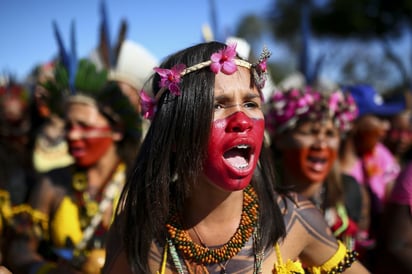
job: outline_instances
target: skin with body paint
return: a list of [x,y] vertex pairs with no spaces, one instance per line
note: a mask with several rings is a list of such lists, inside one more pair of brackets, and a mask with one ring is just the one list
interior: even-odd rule
[[334,125],[331,119],[321,122],[308,120],[302,121],[294,128],[279,135],[277,141],[277,146],[282,152],[282,158],[285,175],[289,180],[298,185],[310,184],[323,182],[330,171],[337,156],[340,141],[338,129]]
[[239,68],[239,71],[234,74],[229,76],[222,73],[217,74],[215,84],[215,109],[211,132],[208,145],[208,156],[205,162],[205,173],[209,180],[221,188],[228,191],[232,191],[244,189],[249,183],[251,179],[259,157],[264,133],[264,120],[261,108],[261,98],[258,90],[254,87],[250,87],[250,73],[247,69]]
[[114,142],[120,138],[112,131],[107,120],[99,111],[96,106],[87,104],[75,103],[71,103],[68,108],[67,121],[68,121],[67,130],[67,138],[70,152],[79,166],[86,167],[95,164],[109,149],[113,150],[115,146]]

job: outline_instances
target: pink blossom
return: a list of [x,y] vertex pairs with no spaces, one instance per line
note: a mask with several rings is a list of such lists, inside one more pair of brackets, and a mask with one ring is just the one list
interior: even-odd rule
[[177,96],[181,95],[180,94],[180,86],[179,86],[181,79],[181,74],[184,70],[187,67],[183,64],[178,64],[176,65],[170,69],[163,69],[157,67],[153,69],[158,73],[161,78],[159,85],[161,88],[165,88],[169,89],[171,93]]
[[309,105],[310,101],[310,100],[307,99],[309,98],[304,97],[299,99],[298,98],[296,106],[299,108],[301,108],[305,106]]
[[300,93],[298,89],[293,89],[289,92],[291,93],[289,94],[291,98],[296,98],[300,97]]
[[277,92],[277,91],[273,94],[272,99],[272,100],[276,102],[277,101],[279,101],[283,99],[284,97],[283,93],[281,92]]
[[210,69],[216,74],[220,71],[225,74],[229,75],[234,73],[237,69],[237,66],[234,61],[236,56],[236,44],[231,44],[233,45],[228,45],[226,48],[222,49],[215,53],[211,55],[211,60],[212,62],[210,66]]
[[259,67],[262,72],[266,72],[267,68],[267,61],[266,59],[264,60],[258,64]]
[[153,98],[147,93],[142,89],[140,92],[141,101],[142,113],[144,117],[145,118],[150,120],[153,118],[156,111],[156,100]]
[[336,92],[332,93],[329,99],[329,107],[331,112],[334,113],[335,113],[338,108],[339,104],[339,103],[341,100],[342,99],[341,94],[340,92]]

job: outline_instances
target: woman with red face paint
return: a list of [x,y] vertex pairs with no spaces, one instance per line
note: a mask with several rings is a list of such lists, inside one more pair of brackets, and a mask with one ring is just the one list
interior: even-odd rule
[[349,249],[355,249],[354,239],[357,231],[357,225],[361,203],[361,195],[358,183],[351,177],[341,174],[337,160],[341,137],[350,129],[351,125],[357,114],[357,108],[351,96],[340,91],[322,92],[309,87],[304,88],[293,88],[283,91],[275,91],[269,100],[266,115],[267,128],[271,138],[270,143],[274,153],[281,180],[285,185],[309,199],[322,211],[326,220],[336,237],[344,242]]
[[[42,175],[31,194],[28,213],[33,224],[20,231],[9,245],[6,257],[7,266],[15,273],[100,273],[105,257],[104,249],[106,232],[111,224],[116,204],[125,181],[127,171],[131,165],[139,146],[141,130],[140,125],[140,116],[116,83],[107,83],[105,71],[97,71],[94,65],[86,60],[80,60],[76,76],[78,80],[70,94],[64,94],[66,136],[70,153],[74,159],[74,164],[64,168],[54,169]],[[62,73],[67,73],[63,67],[56,69],[55,81],[47,82],[46,87],[50,93],[63,92],[64,83],[58,81]]]
[[137,157],[133,173],[126,183],[121,196],[116,216],[108,237],[106,262],[102,273],[305,273],[303,267],[310,273],[368,273],[356,260],[356,254],[350,251],[332,235],[322,216],[313,204],[300,196],[280,190],[275,180],[271,155],[263,145],[265,123],[263,114],[261,89],[264,85],[268,53],[265,49],[255,63],[240,59],[236,53],[236,44],[225,45],[216,41],[195,45],[171,55],[155,70],[152,83],[155,98],[151,98],[142,92],[146,117],[152,118],[151,125]]

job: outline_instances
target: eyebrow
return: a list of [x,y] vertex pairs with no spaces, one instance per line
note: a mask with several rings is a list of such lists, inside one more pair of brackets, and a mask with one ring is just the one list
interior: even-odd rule
[[[259,99],[260,97],[260,95],[255,93],[250,92],[249,91],[245,97],[247,99],[254,99],[258,97]],[[228,98],[230,96],[226,94],[222,94],[222,95],[217,96],[213,99],[218,100],[224,100]]]

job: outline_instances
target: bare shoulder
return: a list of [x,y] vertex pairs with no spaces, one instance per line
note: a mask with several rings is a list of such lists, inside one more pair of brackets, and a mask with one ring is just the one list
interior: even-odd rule
[[[312,254],[320,253],[316,249],[323,250],[325,254],[332,254],[337,249],[338,245],[336,238],[333,235],[326,223],[321,213],[314,205],[311,201],[296,193],[291,193],[287,198],[283,198],[278,202],[283,213],[287,233],[282,245],[283,252],[290,258],[298,257],[300,258],[305,257],[305,254],[309,254],[309,257],[313,257]],[[325,261],[329,257],[327,255],[316,258],[311,258],[312,263]]]
[[[338,252],[339,246],[337,239],[333,235],[330,229],[326,223],[321,212],[311,201],[296,193],[290,193],[289,197],[279,198],[279,205],[283,213],[284,218],[287,231],[287,235],[280,245],[281,251],[281,256],[286,260],[290,258],[298,259],[308,266],[320,266],[331,259]],[[356,262],[344,273],[369,273],[360,263]]]

